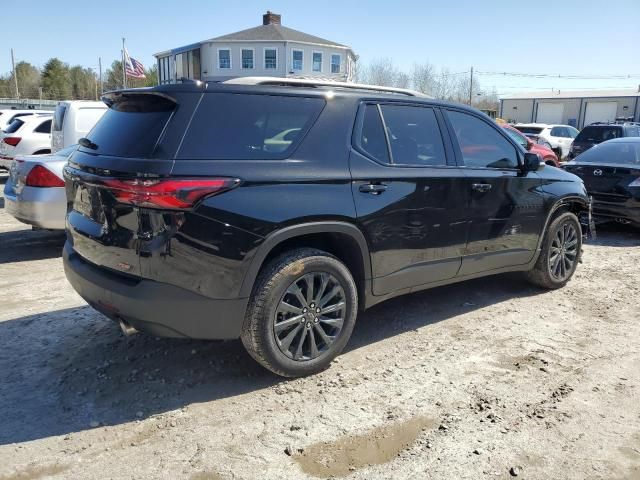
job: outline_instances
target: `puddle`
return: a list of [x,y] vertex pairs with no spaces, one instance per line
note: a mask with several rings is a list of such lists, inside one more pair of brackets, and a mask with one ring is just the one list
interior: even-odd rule
[[360,435],[345,436],[334,441],[317,443],[305,448],[304,452],[293,456],[304,472],[315,477],[345,476],[357,469],[367,466],[385,463],[393,459],[402,451],[411,446],[422,431],[435,426],[436,422],[432,419],[424,417],[414,417],[404,422],[380,427]]

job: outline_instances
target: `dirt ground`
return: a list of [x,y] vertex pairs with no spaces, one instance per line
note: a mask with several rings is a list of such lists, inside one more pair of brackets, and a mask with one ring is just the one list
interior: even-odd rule
[[357,479],[388,478],[478,479],[487,478],[570,479],[640,479],[640,232],[620,227],[600,228],[598,240],[585,246],[584,262],[567,288],[552,292],[539,291],[513,275],[498,276],[441,288],[392,300],[361,315],[346,352],[324,373],[308,378],[285,381],[263,370],[244,352],[241,343],[159,339],[142,335],[125,338],[116,325],[86,306],[66,282],[60,259],[62,236],[30,230],[7,215],[0,200],[0,479],[83,478],[292,479],[342,477]]

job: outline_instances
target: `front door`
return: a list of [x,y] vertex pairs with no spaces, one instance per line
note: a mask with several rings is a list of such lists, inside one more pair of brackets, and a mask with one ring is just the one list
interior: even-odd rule
[[460,276],[464,276],[506,267],[526,264],[533,258],[545,218],[544,200],[539,175],[533,171],[523,175],[519,167],[522,154],[511,140],[499,128],[483,118],[470,113],[451,109],[446,111],[452,136],[456,141],[454,147],[460,164],[467,179],[466,188],[470,195],[469,216],[469,237],[462,261]]
[[454,154],[440,112],[427,106],[404,104],[371,104],[362,105],[350,160],[353,194],[360,227],[365,233],[371,254],[373,274],[373,294],[382,295],[452,278],[457,275],[466,243],[468,191],[463,190],[467,180],[454,163]]

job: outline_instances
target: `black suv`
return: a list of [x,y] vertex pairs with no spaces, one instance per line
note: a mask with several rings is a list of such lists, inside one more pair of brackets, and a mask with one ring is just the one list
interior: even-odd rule
[[583,128],[576,137],[572,143],[568,157],[572,159],[583,153],[595,145],[611,139],[626,137],[640,137],[640,124],[632,122],[598,122],[589,125]]
[[125,331],[141,330],[157,336],[214,339],[241,338],[249,353],[264,366],[282,376],[308,375],[325,368],[347,343],[359,312],[391,297],[476,277],[511,271],[525,271],[533,282],[548,289],[562,287],[573,275],[581,254],[583,228],[578,220],[589,217],[590,205],[582,181],[572,174],[541,164],[538,155],[528,153],[485,115],[465,106],[433,100],[404,91],[386,92],[380,89],[274,79],[251,85],[229,83],[171,85],[109,93],[102,98],[110,108],[72,156],[65,170],[68,203],[67,238],[63,256],[67,278],[82,297],[96,309],[119,322]]

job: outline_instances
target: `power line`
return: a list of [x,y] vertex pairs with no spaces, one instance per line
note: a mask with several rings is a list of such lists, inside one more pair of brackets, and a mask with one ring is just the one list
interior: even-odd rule
[[477,71],[474,73],[487,76],[496,76],[528,78],[545,78],[560,79],[583,80],[596,80],[619,79],[631,79],[640,78],[640,74],[601,74],[579,75],[548,74],[536,73],[508,72],[490,71]]

